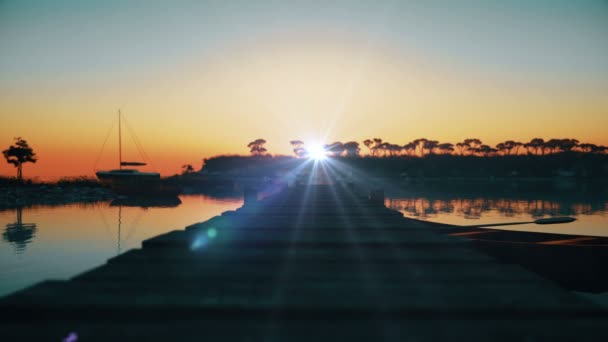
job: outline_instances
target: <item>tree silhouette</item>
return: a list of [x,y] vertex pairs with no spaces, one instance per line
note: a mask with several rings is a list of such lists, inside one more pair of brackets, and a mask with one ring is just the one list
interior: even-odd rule
[[329,155],[334,156],[340,156],[345,150],[344,145],[340,142],[338,141],[331,144],[325,145],[324,144],[324,149]]
[[454,150],[454,145],[450,143],[442,143],[438,145],[437,148],[441,153],[445,154],[449,154],[453,152]]
[[465,150],[470,152],[470,154],[475,154],[480,151],[478,149],[482,144],[481,140],[476,138],[468,138],[463,141],[464,147],[465,145]]
[[498,152],[503,154],[504,155],[508,155],[509,151],[509,148],[505,145],[507,144],[503,142],[496,145],[496,148]]
[[595,154],[598,153],[605,153],[608,151],[608,147],[600,145],[598,145],[590,143],[583,143],[579,145],[578,146],[578,147],[582,152]]
[[411,143],[414,147],[414,155],[416,155],[416,151],[420,151],[420,153],[419,153],[422,158],[423,154],[423,153],[421,145],[423,145],[425,140],[427,139],[421,138],[420,138],[412,141]]
[[343,144],[344,151],[346,155],[347,156],[352,157],[359,156],[360,150],[359,143],[355,141],[350,141]]
[[494,153],[496,153],[498,150],[489,146],[489,145],[482,144],[481,146],[475,148],[474,151],[477,153],[483,155],[481,156],[487,157]]
[[374,144],[372,148],[373,154],[374,156],[377,155],[379,149],[380,151],[383,140],[379,138],[373,138],[373,140]]
[[302,146],[304,146],[304,142],[300,140],[291,140],[290,143],[292,145],[295,156],[299,158],[305,157],[307,154],[307,150]]
[[[524,145],[520,142],[517,142],[512,140],[508,140],[501,144],[504,144],[504,148],[503,150],[505,155],[510,155],[512,154],[517,155],[520,147]],[[499,151],[500,149],[499,144],[496,146]]]
[[368,148],[370,156],[371,155],[373,155],[373,152],[372,147],[373,141],[369,139],[367,139],[363,141],[363,144]]
[[262,146],[266,143],[266,140],[260,138],[253,141],[248,144],[247,147],[251,149],[250,150],[251,154],[254,155],[259,156],[267,152],[267,149]]
[[380,152],[381,156],[386,157],[387,154],[389,154],[390,143],[386,142],[381,142],[377,147],[377,148]]
[[15,254],[20,254],[24,252],[27,244],[31,243],[34,238],[37,228],[35,223],[22,223],[22,208],[16,208],[16,214],[17,216],[15,222],[6,224],[5,229],[2,235],[3,240],[13,245],[15,249]]
[[571,152],[574,148],[578,146],[579,142],[577,139],[560,139],[560,150],[563,152]]
[[193,168],[192,164],[184,164],[186,165],[182,165],[182,174],[185,175],[194,173],[194,166]]
[[439,142],[435,140],[426,140],[423,144],[423,149],[427,151],[428,154],[430,155],[434,154],[435,149],[437,149],[439,144]]
[[30,162],[34,163],[37,161],[36,156],[32,148],[28,145],[26,141],[20,137],[15,137],[15,144],[10,146],[9,148],[3,151],[3,154],[8,163],[13,164],[17,169],[17,178],[22,181],[22,167],[24,163]]
[[561,139],[551,139],[546,142],[545,143],[543,147],[548,153],[557,153],[561,151],[561,143],[562,145]]
[[416,144],[413,142],[409,142],[402,147],[406,154],[411,157],[411,156],[415,155],[416,148]]
[[460,155],[464,155],[464,154],[467,149],[467,145],[463,142],[460,142],[456,144],[456,148],[457,147],[460,154]]
[[427,139],[425,138],[414,139],[416,140],[412,141],[412,142],[419,150],[421,158],[422,157],[424,157],[424,151],[425,147],[424,146],[427,141]]
[[544,155],[545,142],[544,139],[540,138],[532,138],[528,143],[524,144],[524,147],[528,149],[528,154]]

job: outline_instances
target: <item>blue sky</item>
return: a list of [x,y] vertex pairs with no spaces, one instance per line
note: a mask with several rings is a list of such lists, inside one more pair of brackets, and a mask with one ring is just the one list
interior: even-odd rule
[[471,69],[476,72],[513,75],[533,81],[541,78],[551,82],[605,83],[608,76],[608,1],[376,1],[51,1],[0,1],[0,41],[3,47],[0,62],[4,87],[20,80],[27,82],[46,77],[87,77],[92,74],[109,72],[112,76],[149,71],[177,63],[229,53],[234,46],[279,40],[302,39],[330,36],[339,39],[386,45],[422,56],[431,61],[455,68]]

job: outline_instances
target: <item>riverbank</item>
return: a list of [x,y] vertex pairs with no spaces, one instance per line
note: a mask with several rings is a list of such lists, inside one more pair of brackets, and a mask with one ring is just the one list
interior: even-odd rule
[[0,210],[28,207],[36,205],[60,205],[74,203],[87,203],[110,200],[118,197],[109,189],[100,186],[88,185],[70,185],[48,184],[21,184],[19,185],[0,185]]

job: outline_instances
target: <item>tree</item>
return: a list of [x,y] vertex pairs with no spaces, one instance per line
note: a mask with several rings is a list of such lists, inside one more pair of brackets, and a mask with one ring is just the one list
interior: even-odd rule
[[373,151],[372,155],[377,155],[379,149],[381,149],[382,141],[382,139],[380,138],[374,138],[372,139],[374,143],[374,144],[372,148],[370,149]]
[[307,150],[303,147],[305,143],[299,140],[293,140],[289,142],[292,145],[295,156],[299,158],[305,157],[307,154]]
[[480,154],[484,156],[485,157],[487,157],[497,152],[498,152],[498,150],[489,146],[490,145],[488,145],[483,144],[476,148],[475,147],[475,152]]
[[532,138],[529,143],[524,144],[524,147],[528,149],[528,153],[531,154],[537,154],[535,155],[543,154],[544,156],[544,151],[545,143],[544,139],[540,138]]
[[415,155],[416,148],[416,144],[413,142],[409,142],[402,147],[406,154],[411,157],[411,156]]
[[571,152],[574,148],[578,146],[579,142],[577,139],[560,139],[560,150],[563,152]]
[[341,156],[345,149],[343,144],[338,141],[328,145],[324,145],[324,149],[332,156]]
[[346,156],[352,157],[359,156],[360,150],[359,143],[355,141],[350,141],[345,143],[344,142],[343,146]]
[[463,141],[465,148],[465,149],[469,151],[473,154],[477,153],[478,150],[479,152],[479,148],[482,144],[481,140],[476,138],[468,138]]
[[376,148],[380,151],[382,156],[385,157],[389,153],[389,149],[390,143],[386,142],[381,142]]
[[387,143],[386,148],[386,149],[391,157],[399,155],[402,149],[402,147],[401,146],[397,144],[393,144]]
[[[506,155],[517,155],[520,147],[524,145],[520,142],[517,142],[512,140],[508,140],[503,143],[504,145],[504,151]],[[500,151],[500,147],[499,149],[497,144],[497,147]]]
[[464,155],[465,152],[467,148],[466,144],[464,142],[460,142],[456,144],[456,146],[458,149],[459,153],[461,156]]
[[17,178],[22,181],[22,168],[23,164],[28,162],[37,163],[36,155],[26,141],[20,137],[15,137],[15,144],[10,146],[9,148],[3,151],[3,154],[8,163],[13,164],[17,169]]
[[506,144],[506,143],[503,142],[496,145],[496,148],[499,153],[503,153],[503,155],[508,155],[509,153],[509,149]]
[[425,140],[423,144],[423,149],[428,151],[429,156],[430,155],[433,155],[436,148],[437,150],[439,143],[439,142],[435,140]]
[[549,153],[557,153],[561,151],[561,146],[562,142],[561,139],[550,139],[544,144],[543,149],[547,151]]
[[453,152],[454,150],[454,145],[451,143],[442,143],[438,145],[437,148],[441,153],[445,154],[449,154]]
[[412,141],[412,143],[419,149],[421,158],[422,157],[424,157],[424,146],[425,144],[428,140],[425,138],[414,139],[416,140]]
[[373,152],[372,147],[373,141],[369,139],[367,139],[363,141],[363,144],[368,148],[370,156],[371,155],[373,155]]
[[194,166],[193,168],[192,164],[184,164],[186,165],[182,165],[182,174],[184,175],[193,174],[194,172]]
[[600,145],[599,146],[595,144],[589,143],[583,143],[577,146],[583,151],[581,152],[590,153],[605,153],[608,149],[607,147]]
[[250,148],[250,152],[254,155],[260,156],[261,155],[267,152],[267,149],[262,146],[266,143],[266,140],[260,138],[253,141],[248,144],[247,147]]

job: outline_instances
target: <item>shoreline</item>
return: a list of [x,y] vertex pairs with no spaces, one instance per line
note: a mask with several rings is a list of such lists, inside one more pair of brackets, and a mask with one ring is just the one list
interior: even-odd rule
[[109,189],[98,186],[92,186],[70,185],[66,186],[45,184],[27,184],[24,185],[0,186],[0,210],[7,210],[33,206],[38,205],[62,205],[76,203],[90,203],[115,199],[119,197]]
[[[549,189],[538,188],[535,186],[554,185],[562,191],[567,190],[573,190],[584,184],[599,184],[601,189],[608,182],[606,178],[594,179],[583,179],[575,177],[522,177],[518,178],[498,177],[487,178],[483,177],[421,177],[397,178],[385,177],[375,186],[385,186],[390,183],[399,188],[398,192],[406,191],[420,195],[422,193],[436,194],[438,184],[444,191],[469,193],[479,189],[480,185],[486,184],[491,187],[482,186],[486,190],[493,189],[502,184],[510,184],[505,188],[500,188],[501,195],[511,195],[520,191],[526,192],[526,190],[536,192]],[[0,210],[5,210],[42,205],[52,206],[79,203],[92,203],[102,201],[109,201],[123,197],[116,194],[108,188],[102,186],[94,180],[50,183],[35,183],[29,180],[19,183],[15,182],[0,184]],[[181,185],[180,179],[173,179],[176,184]],[[390,193],[390,189],[397,190],[390,186],[386,190]],[[531,189],[526,188],[531,185],[536,185]],[[446,183],[451,185],[444,189]],[[522,187],[516,186],[519,183]]]

